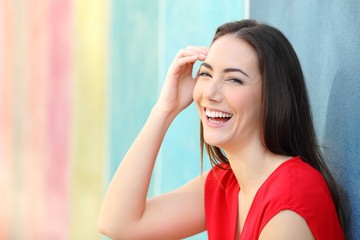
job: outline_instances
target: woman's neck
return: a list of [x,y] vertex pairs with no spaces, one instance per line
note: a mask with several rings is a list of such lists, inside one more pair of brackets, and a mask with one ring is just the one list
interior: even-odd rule
[[255,194],[260,187],[264,182],[277,167],[282,163],[292,157],[287,156],[279,155],[270,152],[267,148],[256,146],[258,147],[249,147],[240,151],[234,152],[229,152],[225,151],[232,169],[237,180],[241,190],[243,194],[247,194],[251,195]]

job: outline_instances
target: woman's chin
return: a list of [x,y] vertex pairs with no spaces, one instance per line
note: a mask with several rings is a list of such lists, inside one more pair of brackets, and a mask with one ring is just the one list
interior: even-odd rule
[[207,143],[209,145],[216,147],[222,148],[222,144],[223,145],[221,141],[219,141],[219,138],[215,138],[215,139],[212,137],[208,137],[204,136],[204,140],[206,144]]

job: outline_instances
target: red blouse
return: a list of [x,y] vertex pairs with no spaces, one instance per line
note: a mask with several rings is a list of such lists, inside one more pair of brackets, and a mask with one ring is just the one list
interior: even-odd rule
[[[257,192],[251,206],[244,224],[240,237],[243,240],[254,240],[258,239],[261,232],[264,227],[272,217],[282,210],[291,210],[303,217],[307,223],[314,236],[318,240],[345,240],[329,189],[322,175],[308,164],[302,161],[300,157],[294,157],[280,165],[268,178],[262,185]],[[206,224],[208,235],[208,239],[213,240],[235,239],[237,224],[238,202],[238,194],[240,189],[234,174],[232,170],[225,170],[215,167],[209,172],[205,186],[205,202]]]

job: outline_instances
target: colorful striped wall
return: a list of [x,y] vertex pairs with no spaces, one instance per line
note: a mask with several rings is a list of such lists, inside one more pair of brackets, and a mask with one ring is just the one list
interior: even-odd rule
[[1,68],[0,83],[0,131],[1,135],[0,164],[0,185],[1,191],[0,218],[0,239],[94,239],[99,238],[96,228],[96,220],[104,186],[104,177],[106,166],[106,143],[107,138],[106,117],[107,88],[108,20],[109,10],[107,1],[81,0],[31,0],[25,1],[1,0],[0,11],[0,63]]
[[[167,68],[178,49],[190,44],[208,45],[216,26],[226,21],[244,18],[244,5],[242,0],[228,0],[210,4],[205,0],[198,1],[184,0],[180,1],[162,0],[154,1],[126,0],[0,0],[0,218],[0,240],[32,239],[37,240],[60,239],[101,239],[95,225],[104,192],[122,157],[140,129],[156,99]],[[170,130],[160,155],[149,194],[153,195],[176,187],[200,173],[198,142],[198,116],[192,107],[179,117]],[[206,239],[205,234],[192,239]]]

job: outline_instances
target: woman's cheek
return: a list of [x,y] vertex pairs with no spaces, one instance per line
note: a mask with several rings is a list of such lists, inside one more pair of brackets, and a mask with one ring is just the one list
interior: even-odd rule
[[201,87],[198,81],[195,85],[193,92],[193,98],[194,102],[196,105],[196,107],[200,115],[201,115],[201,105],[200,107],[202,93],[201,92]]

